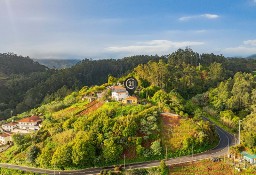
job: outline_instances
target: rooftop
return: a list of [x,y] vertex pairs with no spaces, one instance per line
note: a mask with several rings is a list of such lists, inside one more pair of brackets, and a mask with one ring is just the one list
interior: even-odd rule
[[5,125],[10,126],[14,126],[18,124],[17,122],[12,122],[4,124]]
[[240,153],[242,154],[242,155],[252,159],[256,159],[256,155],[254,154],[249,154],[248,152],[244,151]]
[[133,96],[130,96],[125,99],[127,100],[137,100],[137,97]]
[[0,137],[9,137],[10,135],[6,133],[2,133],[1,132]]
[[37,116],[32,116],[30,117],[24,118],[18,121],[19,122],[37,122],[42,120]]
[[124,87],[120,86],[114,86],[110,88],[114,91],[121,91],[119,90],[123,91],[127,91],[126,90]]

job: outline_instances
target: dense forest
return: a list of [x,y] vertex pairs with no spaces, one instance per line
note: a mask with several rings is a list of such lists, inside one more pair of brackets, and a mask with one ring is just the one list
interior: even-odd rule
[[45,66],[41,65],[37,62],[35,62],[31,59],[28,57],[19,56],[15,54],[11,53],[3,53],[5,54],[0,54],[0,72],[8,76],[12,74],[23,74],[27,75],[33,72],[41,72],[46,70],[47,69]]
[[[153,62],[161,59],[163,63],[168,64],[170,72],[154,82],[161,87],[163,86],[162,81],[168,80],[165,90],[176,88],[181,95],[187,99],[191,98],[193,95],[204,92],[210,87],[216,86],[218,82],[228,77],[232,77],[238,71],[252,73],[256,65],[256,59],[226,58],[222,55],[206,54],[199,54],[189,49],[180,49],[170,55],[162,56],[148,56],[144,55],[128,57],[117,60],[112,59],[98,60],[85,59],[81,61],[74,66],[70,68],[58,70],[53,69],[49,69],[35,62],[28,57],[17,56],[11,53],[5,54],[1,54],[0,59],[0,115],[1,119],[10,117],[12,115],[20,113],[38,106],[43,103],[48,102],[57,98],[62,98],[71,92],[84,86],[98,85],[106,82],[109,75],[119,77],[130,71],[140,64],[144,64],[151,60]],[[208,73],[202,66],[211,66]],[[153,72],[159,73],[159,70],[152,69]],[[183,80],[176,81],[183,76]],[[214,80],[212,85],[209,80]],[[161,72],[166,71],[160,68]],[[207,81],[203,81],[205,77]],[[210,64],[215,63],[214,66]],[[201,81],[203,84],[201,87]]]

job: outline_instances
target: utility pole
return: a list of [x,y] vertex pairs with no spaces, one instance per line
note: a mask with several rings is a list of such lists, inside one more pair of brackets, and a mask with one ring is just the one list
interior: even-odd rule
[[168,160],[168,154],[167,145],[166,148],[166,160]]
[[193,142],[192,144],[192,163],[193,161]]
[[229,146],[229,137],[228,139],[228,158],[229,156],[230,149]]
[[241,131],[241,120],[239,120],[239,136],[238,145],[240,145],[241,139],[241,135],[240,137]]
[[125,169],[125,153],[124,155],[124,171]]

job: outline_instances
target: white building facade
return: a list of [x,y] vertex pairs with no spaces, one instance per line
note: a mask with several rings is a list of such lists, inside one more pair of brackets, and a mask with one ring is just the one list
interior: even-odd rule
[[5,131],[12,132],[14,129],[18,127],[18,123],[16,122],[10,122],[12,123],[7,123],[2,125],[3,130]]
[[12,138],[10,134],[5,133],[1,133],[3,134],[0,134],[0,143],[4,145],[10,143],[8,142],[12,142]]
[[112,99],[113,99],[117,101],[121,101],[127,98],[128,97],[128,93],[124,87],[120,86],[115,86],[113,87],[112,88],[112,97],[111,95]]

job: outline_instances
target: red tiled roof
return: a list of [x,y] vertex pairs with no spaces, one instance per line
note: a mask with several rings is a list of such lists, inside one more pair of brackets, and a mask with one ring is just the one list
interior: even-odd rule
[[114,86],[113,85],[112,90],[126,90],[124,87],[120,86]]
[[129,97],[127,97],[126,100],[137,100],[137,97],[131,96]]
[[30,117],[24,118],[18,121],[19,122],[37,122],[42,120],[37,116],[32,116]]
[[1,135],[0,133],[0,137],[9,137],[10,135],[6,133],[2,133]]
[[12,122],[8,123],[4,124],[4,125],[13,126],[19,124],[16,122]]

